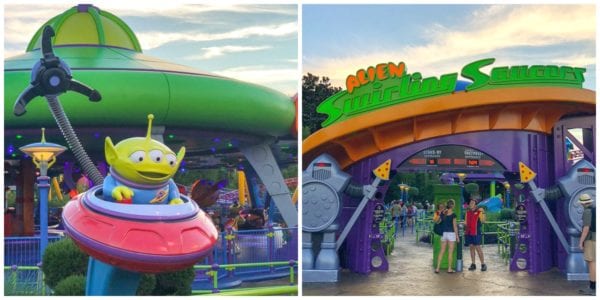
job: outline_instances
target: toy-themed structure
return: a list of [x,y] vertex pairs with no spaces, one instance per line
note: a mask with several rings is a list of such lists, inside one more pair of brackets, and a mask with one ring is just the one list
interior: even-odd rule
[[[428,171],[467,173],[497,173],[512,186],[519,181],[519,161],[523,162],[537,172],[536,185],[547,189],[546,205],[536,199],[528,188],[516,192],[521,223],[517,239],[518,245],[510,265],[512,271],[526,270],[534,274],[558,267],[566,273],[569,279],[580,280],[587,278],[575,256],[582,254],[571,242],[561,242],[565,236],[576,237],[581,227],[577,222],[582,210],[573,199],[584,190],[594,189],[595,169],[595,92],[582,88],[585,69],[565,66],[540,65],[528,66],[494,66],[488,74],[480,69],[494,63],[495,59],[489,58],[470,63],[462,69],[461,75],[472,82],[458,81],[459,73],[426,78],[420,73],[408,73],[405,64],[385,63],[359,70],[347,78],[347,88],[322,102],[316,111],[327,115],[322,128],[303,141],[303,157],[305,172],[319,167],[319,174],[333,174],[337,166],[358,185],[368,185],[372,180],[371,170],[386,160],[392,159],[392,169],[401,172]],[[380,239],[372,232],[376,200],[371,202],[360,216],[340,251],[342,266],[358,273],[369,273],[375,270],[386,270],[387,262],[380,252]],[[343,229],[357,207],[357,199],[345,195],[339,204],[341,213],[335,222]],[[583,159],[577,166],[567,155],[566,143],[574,143],[583,153]],[[389,187],[384,184],[376,189],[383,196]],[[324,153],[330,158],[326,165],[321,162]],[[580,130],[581,137],[575,137],[573,129]],[[322,201],[317,198],[302,201]]]
[[[60,142],[62,138],[59,130],[55,128],[55,118],[71,149],[76,148],[74,138],[66,133],[63,127],[67,115],[90,159],[87,166],[76,149],[61,156],[56,166],[62,166],[66,182],[73,184],[73,173],[78,171],[74,160],[80,164],[83,173],[91,178],[94,186],[100,184],[108,170],[104,157],[104,137],[109,136],[118,141],[131,136],[145,136],[143,120],[150,113],[154,114],[154,123],[149,132],[152,138],[176,150],[184,144],[186,149],[185,169],[197,168],[202,157],[222,153],[240,152],[264,185],[267,192],[290,230],[297,226],[297,212],[272,149],[278,139],[292,139],[296,133],[295,104],[289,97],[268,88],[211,74],[144,55],[135,34],[120,18],[90,5],[78,5],[51,19],[40,28],[29,43],[25,54],[5,59],[5,154],[8,173],[7,181],[17,186],[16,221],[11,231],[16,235],[33,235],[33,190],[35,170],[29,160],[13,150],[36,139],[39,127],[50,128],[45,132],[49,139]],[[37,96],[46,96],[51,109],[51,114],[44,99]],[[86,101],[82,95],[67,90],[83,93],[90,101]],[[64,118],[57,117],[59,108]],[[289,259],[297,259],[290,251]],[[62,77],[56,77],[55,71],[60,72]],[[86,84],[79,84],[71,76]]]

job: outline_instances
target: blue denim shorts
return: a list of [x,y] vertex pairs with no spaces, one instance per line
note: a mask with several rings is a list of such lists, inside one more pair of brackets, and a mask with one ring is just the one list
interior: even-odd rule
[[481,245],[482,237],[481,233],[477,235],[465,235],[465,244],[466,246],[473,245]]

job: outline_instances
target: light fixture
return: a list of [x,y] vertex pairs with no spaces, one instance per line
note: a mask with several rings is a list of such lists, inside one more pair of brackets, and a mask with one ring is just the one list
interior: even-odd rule
[[47,175],[47,171],[56,161],[56,157],[66,150],[66,147],[57,144],[45,142],[45,128],[42,128],[42,137],[41,142],[37,143],[29,144],[19,148],[22,152],[31,157],[33,162],[39,169],[39,175],[37,178],[37,184],[39,192],[39,199],[40,207],[39,211],[40,215],[40,263],[41,261],[48,242],[48,195],[50,186],[49,181],[50,179]]
[[26,154],[31,157],[34,163],[40,170],[42,176],[46,176],[48,168],[54,164],[56,160],[56,157],[66,150],[68,148],[54,143],[50,143],[46,142],[45,137],[45,128],[42,128],[42,138],[41,142],[29,144],[21,147],[19,149]]

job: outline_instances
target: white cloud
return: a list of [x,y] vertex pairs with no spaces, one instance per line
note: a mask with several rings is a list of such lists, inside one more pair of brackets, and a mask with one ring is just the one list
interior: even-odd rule
[[167,1],[161,0],[141,5],[134,1],[128,1],[110,2],[103,4],[97,6],[101,9],[117,12],[122,16],[155,16],[178,17],[197,17],[201,14],[219,12],[229,12],[249,14],[257,13],[262,13],[288,15],[297,15],[297,10],[295,5],[243,5],[223,4],[218,2],[208,5],[191,4],[181,3],[178,1]]
[[4,52],[4,57],[5,59],[11,57],[23,54],[25,53],[25,49],[5,49]]
[[224,69],[219,71],[215,71],[214,73],[227,77],[268,87],[281,92],[291,97],[298,92],[297,88],[299,75],[298,70],[294,68],[275,68],[265,65],[255,65],[253,66],[247,66]]
[[278,37],[297,34],[297,23],[295,22],[272,25],[254,26],[242,28],[227,32],[219,33],[191,32],[180,33],[174,32],[142,32],[136,33],[144,50],[151,49],[159,47],[165,44],[177,41],[191,41],[195,42],[231,39],[242,39],[257,36],[265,36]]
[[273,83],[282,82],[291,82],[289,81],[297,82],[298,78],[298,70],[290,68],[281,68],[277,69],[269,66],[259,65],[255,66],[247,66],[231,68],[215,71],[213,72],[223,76],[267,86]]
[[[202,14],[217,12],[230,12],[250,14],[255,13],[275,14],[286,15],[297,15],[297,5],[246,5],[224,4],[215,1],[215,2],[209,5],[200,5],[194,2],[188,3],[184,1],[145,0],[142,6],[139,2],[131,1],[94,1],[93,5],[102,10],[110,12],[119,16],[157,16],[174,17],[178,18],[183,17],[197,17]],[[61,13],[74,6],[73,3],[69,3],[59,2],[51,4],[37,2],[28,4],[24,0],[24,3],[14,3],[5,5],[5,17],[10,18],[29,18],[45,20],[51,17]]]
[[[407,46],[396,49],[381,51],[373,51],[369,54],[355,54],[335,58],[307,57],[303,58],[304,73],[309,72],[321,76],[328,76],[336,86],[344,86],[346,76],[376,63],[400,60],[407,63],[408,71],[423,71],[424,76],[439,75],[449,72],[461,71],[457,67],[474,60],[488,56],[493,56],[500,50],[516,47],[530,47],[557,46],[558,50],[561,43],[584,42],[594,43],[595,39],[595,7],[590,5],[575,6],[571,5],[532,6],[528,5],[514,6],[492,6],[475,12],[469,20],[458,29],[446,28],[438,24],[431,25],[424,35],[432,37],[427,44]],[[594,53],[580,54],[564,58],[561,63],[578,66],[593,64],[595,59]],[[513,62],[528,63],[513,57],[502,57],[502,63]],[[557,51],[557,56],[565,53]]]
[[16,18],[25,19],[23,18],[46,20],[65,11],[73,5],[63,3],[45,4],[40,2],[33,4],[6,4],[4,7],[4,12],[5,20]]
[[[296,11],[295,6],[290,5],[280,6],[267,5],[263,6],[259,5],[192,5],[179,3],[175,1],[152,1],[143,5],[136,2],[124,1],[108,2],[96,5],[101,9],[108,11],[120,17],[129,16],[163,16],[194,21],[203,13],[212,13],[217,11],[226,12],[251,13],[263,13],[295,15]],[[297,22],[256,26],[247,27],[223,33],[185,32],[180,33],[154,32],[135,32],[144,50],[155,48],[170,42],[181,41],[204,41],[230,39],[241,39],[254,36],[271,36],[276,37],[297,34]],[[44,22],[73,6],[69,4],[36,4],[35,6],[22,4],[6,4],[5,9],[5,43],[23,45],[23,51],[31,38]]]
[[26,6],[22,5],[6,5],[4,12],[4,33],[5,43],[22,45],[23,54],[28,43],[38,29],[50,18],[61,13],[70,6],[61,7],[54,5],[47,5],[41,4],[36,5],[34,9],[31,5]]
[[587,54],[576,54],[566,57],[560,57],[552,59],[551,62],[552,63],[559,65],[569,65],[581,67],[588,67],[594,65],[596,60],[595,56],[591,56]]
[[184,57],[184,59],[195,60],[201,60],[213,58],[222,56],[231,53],[251,52],[263,50],[273,48],[270,46],[243,46],[227,45],[225,46],[205,47],[200,49],[204,50],[204,53],[200,55],[195,55]]

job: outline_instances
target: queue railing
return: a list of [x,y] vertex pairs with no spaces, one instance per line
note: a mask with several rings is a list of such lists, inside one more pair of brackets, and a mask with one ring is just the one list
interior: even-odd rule
[[[295,281],[297,268],[297,260],[290,260],[288,261],[278,261],[262,263],[252,263],[226,264],[198,265],[194,266],[194,270],[206,271],[205,273],[209,278],[210,276],[213,286],[212,290],[193,290],[191,295],[214,294],[218,293],[222,295],[262,295],[261,291],[270,295],[279,295],[293,293],[297,293],[297,286]],[[279,266],[287,266],[289,269],[289,286],[264,287],[245,289],[229,289],[225,291],[218,288],[220,269],[229,272],[239,270],[246,268],[255,268],[259,267],[266,268],[273,268]]]

